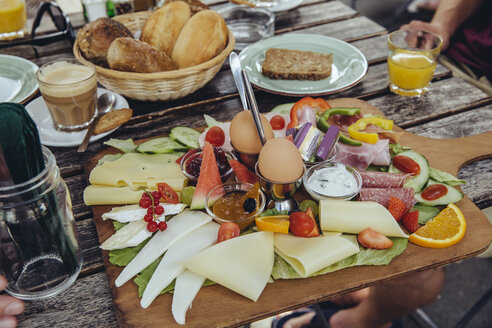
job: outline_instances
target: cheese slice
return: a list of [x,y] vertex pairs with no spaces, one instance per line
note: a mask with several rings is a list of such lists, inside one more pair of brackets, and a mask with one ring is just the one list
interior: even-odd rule
[[[123,187],[96,185],[89,185],[84,191],[83,197],[86,205],[111,205],[134,204],[138,204],[139,201],[142,195],[143,190],[134,190],[127,186]],[[166,183],[177,192],[181,191],[186,183],[187,179],[183,178],[181,179],[168,179],[164,181],[159,181]],[[155,190],[151,188],[150,191]]]
[[327,231],[336,231],[357,234],[368,227],[387,236],[402,237],[408,238],[389,211],[383,206],[375,202],[350,201],[334,200],[321,200],[319,205],[320,225],[322,230]]
[[176,277],[172,303],[172,313],[175,320],[178,324],[183,325],[185,324],[186,311],[190,308],[193,301],[198,292],[207,278],[196,274],[188,270],[185,270],[180,274]]
[[95,167],[91,172],[89,179],[91,184],[115,186],[129,186],[133,189],[140,188],[156,188],[156,183],[165,182],[170,179],[185,179],[180,167],[175,161],[179,155],[171,154],[156,154],[152,155],[137,153],[126,153],[117,160],[104,162],[103,164]]
[[[134,221],[142,220],[147,212],[147,208],[142,208],[137,204],[130,205],[124,206],[114,208],[109,212],[103,214],[102,217],[103,220],[110,219],[118,221],[124,223]],[[185,209],[186,205],[181,203],[175,204],[163,203],[158,204],[164,208],[164,214],[158,216],[154,219],[159,222],[164,220],[166,215],[175,215],[179,213]]]
[[184,263],[185,267],[190,270],[240,294],[254,301],[258,299],[268,281],[272,271],[274,261],[273,232],[262,231],[245,235],[230,239],[210,247],[199,253]]
[[179,240],[191,232],[211,221],[213,219],[202,211],[184,211],[172,218],[168,223],[167,229],[163,231],[158,231],[148,242],[132,260],[121,272],[115,281],[115,286],[120,287],[125,283],[148,266],[155,260],[161,256],[170,247]]
[[220,225],[214,222],[210,222],[205,225],[192,232],[181,239],[168,249],[153,274],[144,292],[140,303],[143,308],[147,308],[167,285],[168,286],[184,269],[182,263],[194,255],[217,242],[217,236]]
[[309,276],[347,257],[359,252],[359,247],[357,242],[355,236],[321,236],[310,238],[297,237],[293,235],[281,234],[275,234],[274,240],[275,252],[287,262],[303,277]]

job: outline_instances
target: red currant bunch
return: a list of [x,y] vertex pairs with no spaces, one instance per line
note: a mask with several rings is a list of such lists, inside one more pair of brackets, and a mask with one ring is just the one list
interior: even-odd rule
[[164,210],[163,206],[159,205],[160,200],[162,196],[159,191],[155,191],[151,193],[147,191],[144,191],[139,202],[139,206],[147,209],[146,213],[143,218],[146,223],[147,221],[147,227],[148,231],[153,232],[158,230],[163,231],[167,229],[167,223],[164,221],[158,222],[155,220],[157,216],[164,214]]

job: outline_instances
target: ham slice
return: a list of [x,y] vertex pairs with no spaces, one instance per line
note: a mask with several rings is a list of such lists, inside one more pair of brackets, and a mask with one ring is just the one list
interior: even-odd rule
[[391,163],[391,158],[389,152],[389,139],[381,139],[375,144],[362,143],[362,146],[352,146],[339,142],[338,145],[338,153],[335,160],[338,162],[363,170],[367,168],[371,164],[376,165],[387,166]]
[[410,211],[414,204],[415,203],[414,192],[413,188],[361,188],[359,195],[359,199],[362,201],[373,201],[379,203],[387,208],[391,196],[396,197],[402,200],[405,204],[406,212]]
[[403,187],[403,185],[406,179],[411,174],[391,173],[372,171],[366,171],[360,170],[358,171],[362,178],[362,188],[399,188]]

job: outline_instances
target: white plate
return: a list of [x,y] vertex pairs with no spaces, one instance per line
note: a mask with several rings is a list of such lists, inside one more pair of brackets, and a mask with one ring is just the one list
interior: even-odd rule
[[[75,132],[64,132],[55,130],[53,126],[53,121],[45,102],[42,97],[38,97],[31,102],[26,106],[26,109],[38,127],[38,130],[42,144],[47,146],[64,147],[70,147],[79,146],[83,139],[86,133],[86,130]],[[115,109],[128,108],[129,106],[125,98],[115,93],[116,98]],[[113,130],[91,137],[90,142],[93,142],[106,136],[117,129],[113,129]],[[102,93],[111,92],[103,88],[97,88],[97,94],[98,98]]]
[[38,84],[36,78],[36,73],[39,68],[35,63],[20,57],[0,54],[0,102],[11,102],[24,103],[33,96],[34,96],[38,89]]
[[[333,94],[357,85],[367,72],[368,66],[367,60],[360,50],[346,42],[333,38],[321,35],[311,34],[298,34],[290,33],[261,40],[248,46],[239,53],[242,68],[246,70],[251,83],[260,89],[273,93],[291,96],[315,96]],[[315,81],[285,80],[276,80],[268,78],[262,75],[262,66],[265,56],[265,51],[270,48],[280,48],[311,51],[328,54],[332,52],[333,58],[332,71],[330,76],[326,79]]]

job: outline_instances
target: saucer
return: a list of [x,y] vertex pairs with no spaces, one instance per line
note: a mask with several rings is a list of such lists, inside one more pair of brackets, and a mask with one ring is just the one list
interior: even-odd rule
[[[74,132],[65,132],[54,130],[53,121],[45,102],[42,97],[38,97],[31,102],[26,106],[26,110],[37,125],[41,141],[42,144],[47,146],[64,147],[72,147],[79,146],[85,135],[87,130],[85,130]],[[128,108],[129,105],[125,98],[120,95],[115,93],[116,101],[114,109]],[[113,130],[97,135],[91,137],[90,143],[105,137],[117,129],[118,128],[113,129]],[[98,98],[102,94],[109,91],[103,88],[97,88],[97,94]]]

